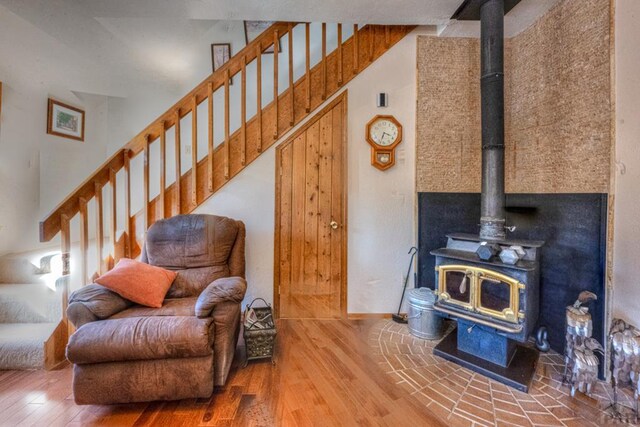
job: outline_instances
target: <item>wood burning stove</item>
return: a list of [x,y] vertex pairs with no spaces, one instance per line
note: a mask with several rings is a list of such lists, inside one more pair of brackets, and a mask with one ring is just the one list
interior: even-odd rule
[[[433,308],[443,316],[456,319],[458,324],[457,332],[450,334],[435,347],[434,353],[523,391],[527,391],[537,363],[538,351],[530,347],[518,345],[527,341],[538,319],[539,305],[540,248],[544,242],[534,241],[511,241],[505,236],[508,230],[505,213],[504,152],[504,14],[520,0],[465,0],[453,17],[457,19],[481,19],[481,68],[482,186],[480,228],[478,235],[449,234],[446,247],[431,252],[436,258],[436,278],[438,298]],[[504,263],[495,255],[499,250],[519,245],[524,251],[524,257],[513,265]]]
[[459,327],[446,338],[435,348],[434,353],[461,364],[523,391],[527,391],[537,360],[537,350],[517,344],[527,342],[537,322],[539,309],[540,248],[544,242],[507,240],[491,241],[504,249],[516,245],[524,249],[524,257],[514,265],[503,263],[497,256],[489,260],[482,260],[477,254],[478,248],[486,241],[477,235],[463,234],[448,234],[447,246],[430,252],[436,257],[436,279],[438,300],[433,307],[439,315],[457,320]]

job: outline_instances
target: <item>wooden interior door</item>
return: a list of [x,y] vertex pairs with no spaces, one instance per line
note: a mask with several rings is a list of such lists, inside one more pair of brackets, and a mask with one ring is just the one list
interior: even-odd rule
[[277,148],[275,258],[275,306],[278,316],[284,318],[337,318],[346,317],[346,148],[346,130],[347,98],[346,91]]

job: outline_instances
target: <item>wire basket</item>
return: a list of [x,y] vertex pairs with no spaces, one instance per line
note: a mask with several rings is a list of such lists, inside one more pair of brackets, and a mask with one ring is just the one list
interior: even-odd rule
[[[245,365],[250,360],[269,358],[273,361],[274,353],[274,346],[276,334],[276,330],[271,306],[262,298],[255,298],[246,308],[244,314],[244,336],[246,351],[246,360]],[[255,301],[262,301],[264,307],[254,307]]]

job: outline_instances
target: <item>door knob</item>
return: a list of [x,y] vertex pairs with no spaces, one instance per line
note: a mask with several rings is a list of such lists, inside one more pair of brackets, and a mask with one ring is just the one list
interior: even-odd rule
[[336,229],[337,229],[339,225],[338,224],[336,221],[331,221],[330,224],[331,228],[335,230]]

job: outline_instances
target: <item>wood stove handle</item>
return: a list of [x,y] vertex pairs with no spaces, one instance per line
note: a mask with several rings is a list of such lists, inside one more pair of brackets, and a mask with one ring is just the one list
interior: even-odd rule
[[448,309],[436,304],[434,307],[435,310],[451,315],[455,316],[477,323],[505,332],[510,333],[518,333],[522,331],[523,327],[521,324],[514,326],[513,328],[494,323],[472,316],[466,315],[460,312]]

